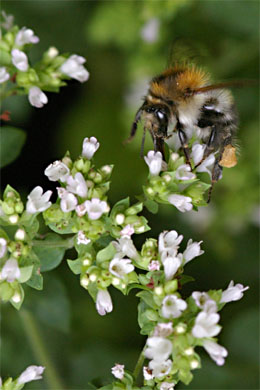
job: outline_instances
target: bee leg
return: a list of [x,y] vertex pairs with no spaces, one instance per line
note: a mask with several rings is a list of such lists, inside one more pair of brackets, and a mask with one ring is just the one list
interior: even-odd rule
[[222,167],[219,164],[219,159],[217,159],[214,164],[212,174],[211,187],[209,189],[207,203],[209,203],[211,198],[212,193],[214,184],[221,178],[222,171]]
[[144,154],[144,146],[146,133],[146,129],[144,128],[142,140],[141,146],[140,157],[143,158]]
[[183,151],[185,156],[186,162],[190,167],[192,169],[191,163],[190,160],[190,155],[189,148],[187,142],[187,138],[185,132],[180,128],[180,124],[177,129],[178,130],[178,134],[181,144]]
[[137,128],[138,123],[141,118],[142,112],[142,107],[141,110],[140,108],[136,114],[135,119],[132,125],[130,135],[128,139],[123,142],[124,144],[127,143],[131,142],[135,135],[136,134]]
[[201,160],[198,164],[195,165],[194,169],[195,169],[211,154],[214,150],[214,145],[213,147],[214,142],[217,132],[216,126],[214,125],[213,124],[212,129],[205,149],[204,154]]
[[157,153],[157,151],[161,152],[164,162],[165,160],[166,162],[165,157],[164,146],[164,142],[163,138],[159,137],[153,137],[154,145],[154,149]]

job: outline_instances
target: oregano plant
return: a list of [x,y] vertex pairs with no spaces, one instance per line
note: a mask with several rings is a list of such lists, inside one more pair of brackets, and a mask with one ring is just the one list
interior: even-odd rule
[[[43,273],[57,268],[62,261],[66,261],[70,270],[78,277],[79,283],[92,297],[98,314],[103,316],[115,309],[110,294],[111,289],[115,288],[125,295],[134,290],[139,300],[138,309],[138,322],[141,334],[146,336],[146,342],[133,371],[129,371],[122,361],[110,368],[115,380],[99,389],[106,390],[133,389],[152,390],[172,390],[180,382],[188,385],[192,379],[194,370],[202,368],[198,347],[203,347],[217,365],[223,365],[228,354],[227,349],[217,343],[221,328],[220,312],[226,303],[241,299],[248,288],[231,281],[229,285],[207,291],[193,291],[189,297],[183,294],[183,285],[193,280],[192,276],[186,274],[189,262],[204,254],[202,241],[198,242],[189,237],[184,237],[175,225],[155,236],[149,226],[149,221],[143,215],[144,208],[153,213],[159,212],[159,203],[167,205],[170,213],[174,208],[183,213],[207,206],[207,193],[210,187],[211,170],[215,160],[214,152],[200,164],[205,146],[195,133],[189,140],[191,166],[187,164],[182,149],[175,147],[168,150],[165,162],[160,152],[149,151],[143,159],[148,169],[148,176],[141,193],[133,204],[128,197],[111,204],[108,196],[113,168],[112,161],[99,167],[94,164],[95,153],[99,152],[100,144],[94,134],[88,134],[83,141],[78,159],[72,159],[69,151],[61,158],[49,163],[44,172],[49,180],[56,183],[57,193],[37,186],[29,193],[25,203],[12,181],[5,189],[0,204],[0,300],[10,303],[19,311],[24,301],[24,284],[40,291],[43,287]],[[3,13],[1,44],[1,65],[0,69],[1,99],[18,94],[27,94],[31,105],[40,108],[49,101],[44,91],[58,92],[60,87],[66,85],[66,80],[73,78],[81,82],[87,81],[89,75],[84,66],[85,59],[77,55],[62,55],[52,46],[37,64],[30,64],[29,49],[40,40],[30,28],[13,26],[11,17]],[[45,367],[31,365],[17,379],[7,378],[0,384],[3,390],[19,390],[29,381],[41,379]],[[21,139],[21,130],[5,126],[0,130],[4,149],[9,138]],[[141,235],[149,231],[149,235],[138,249],[134,242],[135,235]],[[68,260],[66,251],[73,248],[78,256]],[[41,233],[39,219],[44,221],[46,233]],[[2,119],[7,120],[8,113],[2,113]],[[3,165],[11,162],[8,155]]]

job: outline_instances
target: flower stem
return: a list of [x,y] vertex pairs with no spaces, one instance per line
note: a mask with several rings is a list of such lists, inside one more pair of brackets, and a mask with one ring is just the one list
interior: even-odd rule
[[44,376],[48,385],[49,389],[54,390],[60,390],[64,388],[64,387],[56,371],[52,362],[51,361],[44,343],[43,341],[35,320],[33,316],[28,310],[22,309],[19,313],[24,326],[25,332],[30,343],[34,354],[39,364],[43,365],[46,369],[44,373]]
[[58,248],[64,248],[69,249],[73,247],[74,245],[74,237],[72,237],[68,239],[58,240],[57,241],[51,240],[32,240],[32,245],[36,247]]
[[135,381],[137,380],[139,373],[143,365],[145,357],[144,352],[146,346],[146,344],[140,354],[136,364],[135,368],[133,372],[133,377]]

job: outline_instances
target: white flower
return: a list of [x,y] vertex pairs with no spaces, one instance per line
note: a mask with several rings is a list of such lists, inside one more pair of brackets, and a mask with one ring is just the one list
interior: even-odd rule
[[187,303],[183,300],[179,298],[175,295],[168,295],[163,299],[162,306],[162,316],[165,318],[177,318],[181,316],[183,310],[184,311],[187,307]]
[[189,180],[196,178],[196,176],[195,174],[191,172],[191,168],[188,164],[184,164],[180,166],[179,166],[176,171],[176,178],[179,180],[184,180],[182,181]]
[[156,152],[152,150],[148,152],[147,156],[144,157],[144,159],[149,168],[150,174],[153,176],[157,176],[161,172],[163,163],[162,156],[161,152]]
[[81,82],[81,83],[87,81],[89,77],[89,72],[85,69],[83,65],[86,61],[84,57],[76,55],[71,55],[62,65],[59,70],[66,75],[77,80]]
[[135,232],[133,226],[129,224],[127,225],[120,231],[120,235],[123,237],[126,236],[130,238],[134,233]]
[[77,238],[77,244],[79,245],[81,244],[86,245],[90,243],[92,241],[86,237],[83,231],[78,231]]
[[149,19],[141,30],[141,38],[145,41],[149,43],[153,43],[153,42],[157,41],[159,32],[160,23],[158,18],[153,18]]
[[83,141],[82,154],[83,157],[85,157],[90,160],[98,149],[100,145],[100,144],[95,137],[91,137],[89,138],[85,137]]
[[76,212],[79,217],[81,217],[85,215],[87,211],[87,209],[85,203],[85,202],[81,204],[76,206]]
[[231,281],[229,284],[228,288],[222,292],[222,296],[220,302],[221,303],[226,303],[228,302],[240,300],[243,296],[243,292],[249,289],[249,286],[245,287],[241,284],[238,284],[234,285],[234,281]]
[[118,256],[124,256],[124,255],[130,258],[136,258],[138,255],[138,253],[131,238],[127,237],[129,236],[124,236],[119,238],[117,243],[117,241],[113,241],[113,245],[114,245],[118,253]]
[[88,200],[84,202],[86,209],[86,211],[88,214],[89,219],[94,220],[99,219],[102,215],[104,213],[108,212],[108,204],[104,201],[100,201],[100,199],[96,198],[92,198],[90,202],[90,200]]
[[33,214],[39,212],[41,212],[47,209],[51,206],[51,202],[49,200],[52,194],[52,191],[46,191],[44,194],[42,187],[38,186],[31,191],[27,198],[28,200],[26,204],[26,210],[29,214]]
[[6,67],[0,67],[0,83],[3,83],[9,79],[10,77],[9,73],[6,71]]
[[12,58],[12,62],[15,67],[21,71],[25,72],[26,71],[27,71],[29,66],[28,64],[28,60],[27,56],[24,52],[17,49],[13,49],[11,52]]
[[114,375],[115,378],[122,380],[124,376],[124,365],[116,364],[111,370],[113,375]]
[[48,103],[48,99],[45,93],[38,87],[36,86],[34,86],[29,89],[29,91],[28,98],[31,105],[38,108],[42,108],[44,105]]
[[147,340],[147,347],[144,353],[144,354],[148,359],[152,359],[159,362],[165,361],[169,356],[172,352],[172,345],[171,341],[165,338],[161,337],[149,337]]
[[113,306],[111,298],[109,292],[106,290],[98,290],[96,302],[96,308],[99,314],[103,316],[104,315],[105,315],[113,310]]
[[69,176],[67,179],[67,185],[66,189],[70,192],[71,192],[83,198],[87,196],[88,189],[86,183],[86,182],[82,174],[83,173],[77,172],[73,179],[73,176]]
[[196,305],[200,308],[205,312],[209,313],[213,313],[217,311],[217,305],[215,301],[211,299],[209,295],[208,294],[204,292],[195,291],[192,293],[192,297],[195,301]]
[[28,29],[25,27],[24,27],[16,34],[15,44],[19,46],[23,46],[23,45],[31,43],[35,44],[39,42],[39,37],[35,36],[33,30],[29,29]]
[[40,379],[42,378],[42,374],[45,368],[46,367],[31,365],[33,366],[30,366],[19,376],[17,380],[18,384],[23,384],[31,381]]
[[1,24],[1,25],[4,29],[9,30],[13,27],[14,16],[12,15],[7,15],[5,11],[2,11],[2,15],[4,20]]
[[162,232],[159,236],[158,245],[159,252],[161,253],[166,251],[168,255],[175,255],[178,248],[183,238],[183,234],[178,236],[178,233],[174,230],[170,230],[172,231],[166,231]]
[[212,178],[212,169],[215,161],[215,157],[213,153],[212,153],[196,168],[196,172],[204,172],[208,173]]
[[48,178],[51,181],[57,181],[59,180],[64,183],[69,175],[70,171],[66,164],[58,160],[57,160],[51,164],[45,169],[44,173]]
[[171,280],[172,278],[175,274],[182,263],[183,256],[181,255],[183,254],[179,254],[176,256],[169,256],[162,254],[161,257],[164,268],[164,272],[165,274],[166,280]]
[[169,374],[170,371],[172,366],[172,360],[168,359],[167,361],[163,361],[151,360],[149,364],[149,368],[152,370],[154,377],[159,378],[163,377]]
[[146,366],[144,366],[143,369],[143,375],[145,380],[150,380],[154,378],[154,375],[152,374],[152,370],[150,369]]
[[202,342],[205,349],[213,360],[215,361],[217,365],[221,366],[222,365],[225,363],[225,359],[223,358],[227,357],[228,353],[228,352],[224,347],[219,345],[215,342],[210,340],[206,340]]
[[112,259],[109,265],[109,269],[110,273],[114,275],[119,278],[124,278],[125,275],[132,272],[134,270],[134,266],[132,264],[130,259],[123,259],[115,257],[116,258]]
[[221,327],[217,324],[220,318],[219,314],[217,313],[207,313],[202,311],[198,314],[196,318],[194,327],[192,329],[192,335],[197,338],[209,337],[213,337],[217,335],[220,331]]
[[174,385],[174,383],[166,382],[162,382],[160,386],[160,390],[174,390],[175,383]]
[[198,242],[193,242],[192,239],[189,239],[187,246],[184,252],[183,251],[183,256],[185,260],[185,264],[190,261],[194,258],[203,254],[204,252],[204,251],[200,249],[200,244],[201,246],[202,241]]
[[191,157],[192,158],[195,165],[199,164],[202,161],[206,145],[198,144],[193,144],[192,148]]
[[171,333],[172,335],[173,330],[173,326],[172,322],[167,322],[169,323],[158,323],[154,330],[153,336],[156,337],[168,337]]
[[7,260],[3,267],[1,271],[1,279],[6,280],[8,281],[6,282],[13,282],[20,277],[21,273],[19,268],[18,263],[16,259],[11,258]]
[[149,264],[148,266],[148,270],[151,271],[160,270],[160,262],[156,260],[152,260]]
[[7,249],[7,243],[6,239],[5,239],[1,237],[0,240],[0,258],[3,258],[6,253]]
[[63,212],[66,213],[75,210],[76,207],[78,203],[78,201],[75,195],[65,190],[61,197],[60,207]]
[[192,198],[190,198],[190,197],[177,194],[172,194],[168,197],[168,201],[175,206],[178,210],[182,212],[189,211],[193,208],[192,202]]

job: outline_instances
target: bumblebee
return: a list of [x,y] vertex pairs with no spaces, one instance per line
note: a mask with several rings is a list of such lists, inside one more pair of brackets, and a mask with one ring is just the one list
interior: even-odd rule
[[237,164],[235,140],[238,124],[238,117],[231,92],[225,88],[235,83],[222,83],[211,85],[208,74],[194,65],[176,65],[169,68],[151,80],[147,94],[142,105],[137,112],[131,129],[130,138],[126,141],[131,141],[137,130],[138,121],[142,120],[144,129],[141,151],[143,153],[145,134],[148,129],[153,140],[155,151],[160,151],[165,159],[164,142],[170,143],[172,136],[177,133],[182,150],[183,149],[187,164],[191,165],[188,143],[190,135],[196,129],[202,142],[206,144],[203,160],[197,166],[213,152],[215,156],[215,162],[212,171],[212,185],[221,178],[223,167],[232,167]]

